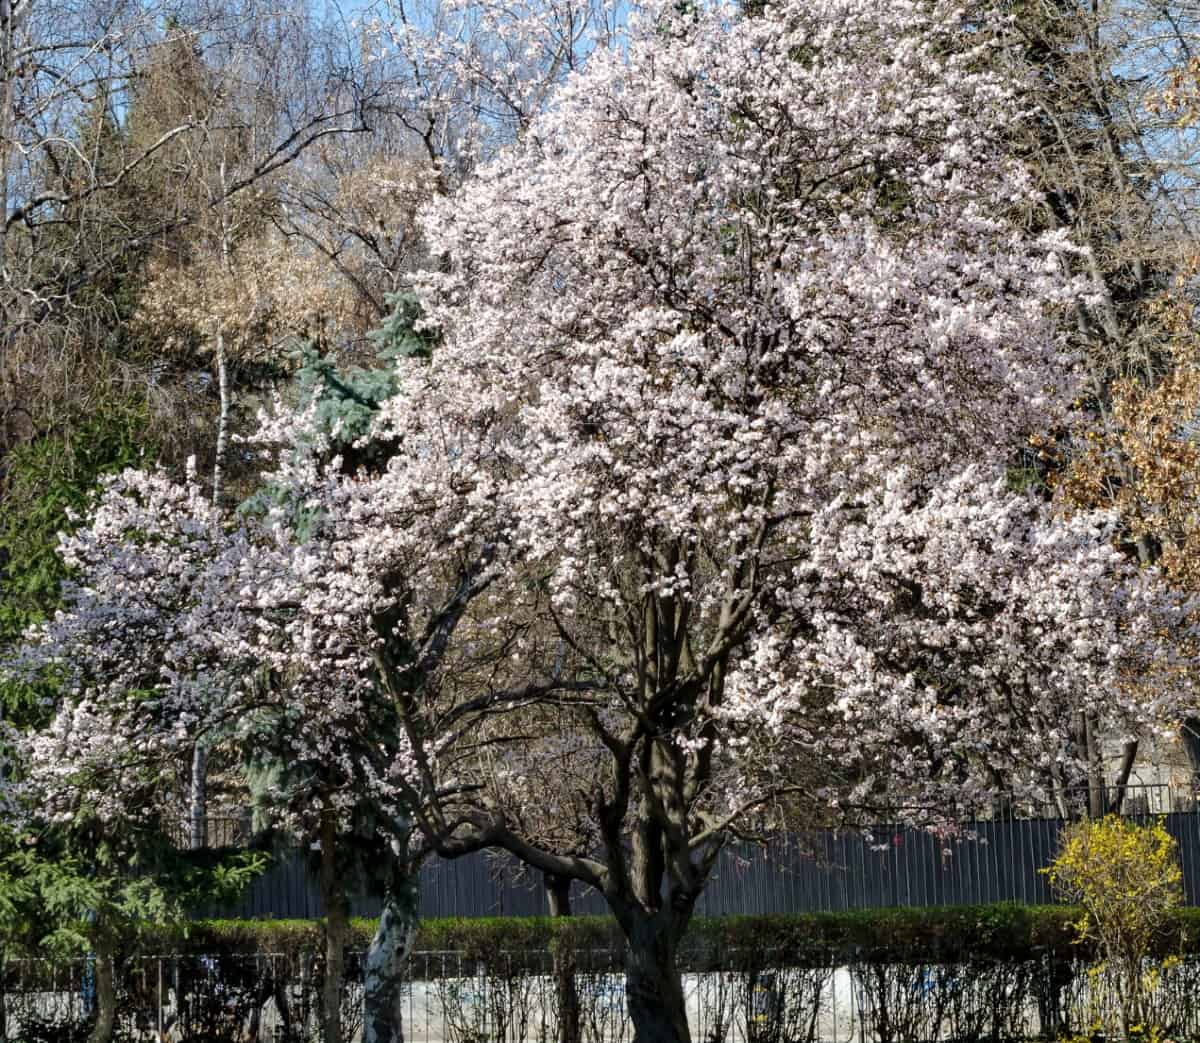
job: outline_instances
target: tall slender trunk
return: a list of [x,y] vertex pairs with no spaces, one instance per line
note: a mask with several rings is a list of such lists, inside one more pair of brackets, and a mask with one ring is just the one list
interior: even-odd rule
[[197,741],[193,749],[191,773],[189,819],[189,847],[194,850],[202,849],[206,844],[207,797],[206,779],[207,775],[207,750],[201,741]]
[[[217,372],[219,399],[219,410],[213,479],[213,506],[220,506],[223,489],[224,467],[227,448],[230,405],[226,345],[223,324],[219,318],[214,318],[215,334],[215,357]],[[228,206],[229,194],[226,163],[223,157],[218,168],[221,189],[220,210],[220,245],[222,266],[228,274],[232,275],[232,231]]]
[[8,17],[0,25],[0,74],[4,75],[3,85],[0,89],[0,275],[5,273],[8,261],[7,239],[9,208],[10,156],[9,140],[11,131],[13,100],[13,81],[16,73],[13,67],[14,41],[14,11],[17,5],[11,4]]
[[349,906],[343,882],[337,870],[337,841],[335,812],[330,808],[322,812],[320,827],[320,889],[325,912],[325,964],[322,994],[322,1028],[324,1043],[342,1043],[341,1026],[341,996],[344,973],[345,950],[349,935]]
[[97,1019],[88,1037],[88,1043],[110,1043],[114,1031],[116,1019],[116,1002],[114,960],[111,946],[98,943],[94,966]]
[[[224,489],[224,471],[227,452],[230,409],[230,398],[225,337],[221,321],[218,317],[215,321],[215,356],[219,401],[219,407],[212,479],[212,500],[214,507],[220,508]],[[192,849],[204,846],[203,831],[207,808],[206,773],[207,767],[207,749],[198,741],[193,751],[190,838]],[[221,244],[223,265],[227,271],[231,269],[230,236],[226,207],[222,203],[221,218]],[[224,189],[226,174],[223,161],[220,170],[221,183]]]
[[676,961],[679,938],[662,916],[634,915],[627,929],[626,992],[627,1007],[634,1030],[634,1043],[691,1043],[681,978]]
[[27,15],[30,5],[29,0],[11,0],[3,5],[5,16],[0,23],[0,73],[3,77],[3,85],[0,91],[0,174],[0,276],[6,283],[9,258],[7,243],[12,174],[12,154],[14,150],[15,100],[15,81],[18,75],[16,56],[17,26]]
[[218,320],[216,329],[215,346],[219,399],[219,410],[213,474],[212,496],[214,505],[219,507],[223,493],[224,467],[227,450],[230,401],[225,341],[223,329]]
[[1090,715],[1084,714],[1083,727],[1087,762],[1088,818],[1099,819],[1105,814],[1104,774],[1099,739],[1096,733],[1096,720]]
[[[557,1016],[556,1043],[580,1043],[580,1007],[576,979],[576,960],[575,941],[569,930],[558,930],[555,935],[552,945]],[[571,917],[570,896],[570,879],[546,873],[544,879],[550,914],[553,918],[567,918]]]

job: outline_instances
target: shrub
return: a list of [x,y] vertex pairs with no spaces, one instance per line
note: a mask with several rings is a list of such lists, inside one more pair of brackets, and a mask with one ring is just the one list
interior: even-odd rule
[[1151,1036],[1163,1030],[1155,1011],[1155,994],[1163,972],[1174,962],[1174,952],[1180,948],[1178,932],[1171,930],[1176,910],[1183,903],[1182,876],[1176,843],[1161,821],[1146,826],[1114,816],[1072,824],[1063,833],[1059,854],[1046,871],[1057,895],[1082,909],[1075,923],[1078,938],[1093,945],[1100,960],[1089,970],[1092,1028],[1109,1036]]

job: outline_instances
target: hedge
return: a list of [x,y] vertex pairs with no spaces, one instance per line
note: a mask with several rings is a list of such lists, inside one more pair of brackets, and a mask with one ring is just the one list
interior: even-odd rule
[[[1006,903],[993,905],[931,908],[896,908],[808,914],[695,918],[685,941],[680,959],[690,967],[717,962],[727,966],[741,955],[771,951],[799,964],[826,962],[842,954],[875,961],[935,959],[950,963],[970,957],[1009,961],[1026,959],[1032,950],[1080,956],[1072,923],[1079,912],[1063,906],[1035,907]],[[498,952],[542,952],[567,939],[576,950],[619,950],[624,943],[615,922],[608,917],[448,918],[422,921],[416,941],[416,951],[458,952],[472,959]],[[162,952],[296,953],[321,948],[322,920],[211,920],[193,922],[179,931],[142,939]],[[1193,950],[1200,953],[1200,910],[1188,910],[1179,915],[1179,925]],[[353,919],[350,947],[366,948],[376,925],[372,919]]]
[[[930,908],[893,908],[805,914],[695,918],[680,952],[681,964],[695,970],[719,965],[730,970],[769,954],[795,966],[816,966],[839,962],[961,962],[971,960],[1022,962],[1035,953],[1065,958],[1091,958],[1092,953],[1077,942],[1073,923],[1080,913],[1071,907],[1001,904]],[[497,953],[529,953],[532,960],[559,944],[568,943],[577,951],[620,952],[624,942],[614,921],[608,917],[449,918],[422,921],[415,944],[416,951],[458,953],[468,958],[484,960]],[[319,951],[323,944],[323,920],[199,920],[171,929],[151,929],[141,932],[127,950],[162,955],[275,953],[289,955]],[[1163,950],[1200,955],[1200,908],[1179,909],[1163,934]],[[365,950],[375,929],[374,919],[353,919],[349,947]]]

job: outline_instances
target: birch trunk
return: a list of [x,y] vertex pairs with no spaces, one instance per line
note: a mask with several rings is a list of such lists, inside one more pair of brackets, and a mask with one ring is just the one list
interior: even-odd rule
[[206,776],[207,772],[207,751],[201,742],[197,742],[193,749],[191,773],[189,820],[189,846],[193,851],[203,848],[206,842],[207,796]]
[[405,967],[414,943],[419,919],[419,883],[416,870],[408,856],[409,822],[399,822],[391,844],[394,863],[386,889],[380,920],[365,957],[364,978],[362,1043],[403,1043],[403,1006]]
[[230,402],[224,333],[222,328],[218,322],[215,340],[215,347],[219,400],[219,410],[214,462],[212,495],[214,506],[219,506],[223,495],[224,465],[227,451]]
[[[215,353],[219,398],[219,411],[213,475],[213,504],[219,508],[223,490],[223,472],[227,448],[230,401],[224,328],[220,318],[215,318]],[[223,158],[218,169],[221,189],[220,214],[221,237],[220,241],[221,263],[227,273],[232,274],[232,231],[228,206],[229,191],[226,162]]]

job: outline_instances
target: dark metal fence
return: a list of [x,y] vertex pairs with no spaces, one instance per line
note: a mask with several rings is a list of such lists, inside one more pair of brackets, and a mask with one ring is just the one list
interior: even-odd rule
[[[209,848],[243,846],[251,842],[253,835],[251,816],[245,815],[204,816],[200,823],[201,842],[199,846]],[[166,830],[170,842],[180,849],[186,849],[192,846],[193,834],[193,824],[187,818],[168,823]]]
[[[680,954],[685,1007],[693,1039],[725,1043],[1018,1043],[1033,1039],[1093,1038],[1095,1013],[1110,987],[1103,969],[1037,951],[1011,961],[938,962],[926,956],[898,963],[879,963],[847,951],[815,964],[765,950],[748,960],[738,953]],[[323,970],[319,957],[303,954],[153,956],[130,958],[117,966],[117,1043],[245,1043],[316,1043]],[[549,951],[496,951],[482,958],[457,952],[418,952],[406,963],[402,1015],[406,1038],[414,1043],[545,1043],[556,1038],[561,996]],[[44,1043],[82,1040],[94,1015],[94,963],[79,961],[15,960],[0,963],[0,1040]],[[625,1008],[622,952],[586,949],[577,953],[572,977],[580,1043],[629,1043],[634,1035]],[[1154,996],[1155,1039],[1200,1039],[1200,962],[1188,959],[1162,966]],[[351,953],[342,992],[343,1040],[358,1040],[362,1009],[361,958]]]
[[[696,911],[702,916],[834,911],[876,907],[957,905],[1009,901],[1044,905],[1054,900],[1042,870],[1054,856],[1066,820],[1057,805],[1046,805],[1036,817],[1015,817],[1014,809],[993,810],[963,825],[950,837],[904,826],[878,825],[869,832],[818,830],[797,834],[765,847],[732,847],[723,852]],[[430,859],[421,870],[422,916],[545,916],[549,909],[539,874],[526,871],[504,854],[481,853],[450,861]],[[272,868],[250,886],[240,901],[206,911],[210,914],[234,917],[316,918],[323,915],[313,859],[306,852],[294,851],[278,855]],[[1161,817],[1179,845],[1187,903],[1200,906],[1200,807],[1194,794],[1162,786],[1134,789],[1123,807],[1135,817]],[[583,914],[607,912],[602,898],[577,885],[572,893],[573,910]],[[373,916],[379,912],[379,900],[361,894],[351,901],[354,915]]]

